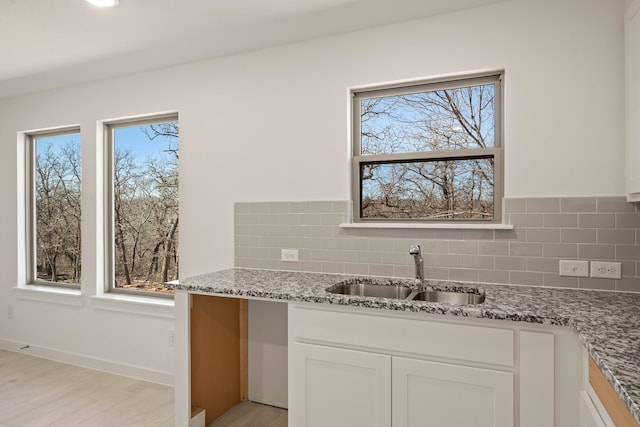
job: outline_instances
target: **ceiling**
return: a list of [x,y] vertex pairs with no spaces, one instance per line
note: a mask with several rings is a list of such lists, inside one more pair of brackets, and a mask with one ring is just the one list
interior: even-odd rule
[[0,98],[38,91],[224,55],[356,30],[495,3],[506,0],[120,0],[120,6],[103,10],[80,0],[0,0]]

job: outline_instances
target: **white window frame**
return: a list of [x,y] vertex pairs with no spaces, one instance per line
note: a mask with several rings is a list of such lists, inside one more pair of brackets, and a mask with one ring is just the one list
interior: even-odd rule
[[179,121],[178,113],[163,114],[139,117],[103,122],[104,158],[104,216],[105,220],[104,235],[104,292],[110,294],[118,294],[169,299],[174,299],[174,294],[159,292],[117,288],[115,284],[115,248],[114,189],[113,185],[114,179],[114,130],[120,128],[134,126],[141,126],[172,121]]
[[48,129],[24,133],[25,151],[25,212],[26,216],[25,233],[25,249],[26,285],[43,286],[54,288],[60,288],[77,290],[81,290],[81,283],[75,283],[55,282],[43,280],[37,277],[37,258],[36,205],[36,152],[35,143],[38,138],[47,137],[63,136],[76,133],[80,135],[81,131],[79,126],[71,126],[60,128]]
[[[351,187],[353,207],[353,224],[363,226],[381,224],[398,225],[402,223],[423,224],[453,224],[463,227],[468,224],[472,229],[482,224],[491,225],[502,224],[502,199],[504,194],[503,121],[504,110],[503,105],[503,70],[491,72],[452,77],[387,84],[351,90],[351,120],[352,132]],[[380,96],[397,95],[478,85],[494,83],[495,91],[494,99],[495,105],[495,148],[475,149],[384,154],[372,155],[361,155],[361,146],[360,99]],[[454,160],[478,157],[490,157],[494,159],[494,216],[490,219],[461,219],[457,218],[437,219],[413,218],[361,218],[361,168],[362,164],[444,160]]]

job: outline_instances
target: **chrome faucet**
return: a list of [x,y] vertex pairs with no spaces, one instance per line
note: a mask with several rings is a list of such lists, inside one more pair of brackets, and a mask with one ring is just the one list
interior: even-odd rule
[[424,284],[424,264],[423,259],[421,253],[421,248],[419,244],[415,244],[410,246],[409,254],[414,257],[415,267],[415,279],[421,283],[419,284]]

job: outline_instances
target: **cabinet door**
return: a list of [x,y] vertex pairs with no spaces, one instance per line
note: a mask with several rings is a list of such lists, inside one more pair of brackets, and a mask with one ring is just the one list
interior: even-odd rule
[[640,201],[640,195],[640,0],[634,0],[628,8],[625,15],[625,61],[626,65],[625,76],[626,112],[625,116],[626,138],[627,193],[630,201]]
[[458,427],[463,426],[486,427],[514,427],[514,385],[512,373],[410,359],[394,357],[392,367],[393,374],[392,399],[393,427]]
[[299,427],[391,427],[391,356],[299,343],[293,343],[290,353],[289,425]]

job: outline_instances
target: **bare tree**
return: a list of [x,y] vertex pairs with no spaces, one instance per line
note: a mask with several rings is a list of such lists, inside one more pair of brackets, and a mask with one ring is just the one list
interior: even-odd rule
[[36,271],[38,278],[54,282],[79,283],[81,274],[81,264],[80,247],[81,243],[80,168],[80,159],[79,144],[73,141],[55,149],[50,143],[44,146],[39,145],[36,150],[35,171],[35,217],[36,239]]
[[[425,92],[404,94],[361,100],[361,136],[362,154],[378,154],[424,152],[448,152],[493,147],[495,143],[494,96],[494,85],[482,85]],[[361,175],[362,185],[362,213],[365,218],[484,218],[493,216],[493,159],[486,157],[455,157],[443,159],[370,163],[364,165]]]
[[148,143],[161,142],[162,151],[145,159],[137,158],[127,151],[117,151],[114,170],[114,213],[116,248],[116,286],[159,289],[162,283],[176,279],[178,275],[178,184],[178,122],[169,122],[145,126],[140,128]]

